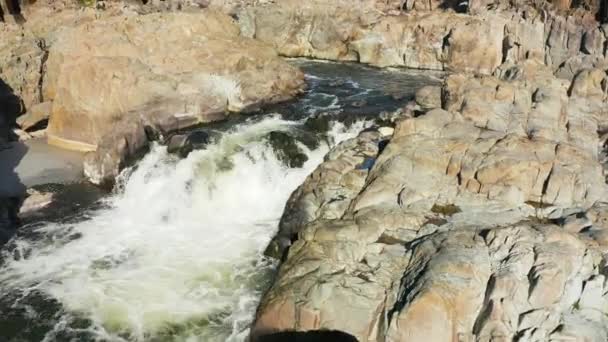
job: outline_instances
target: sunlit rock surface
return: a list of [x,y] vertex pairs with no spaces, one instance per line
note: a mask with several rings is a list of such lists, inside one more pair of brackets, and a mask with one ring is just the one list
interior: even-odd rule
[[[601,158],[606,117],[606,72],[597,68],[583,71],[571,82],[555,78],[546,66],[532,61],[517,65],[503,65],[496,76],[475,77],[457,73],[447,78],[442,89],[442,107],[398,122],[388,145],[380,151],[378,133],[365,132],[335,148],[290,199],[272,247],[277,254],[287,253],[275,284],[262,301],[254,328],[254,335],[283,330],[337,329],[352,334],[362,341],[484,341],[497,340],[541,341],[567,339],[605,341],[608,335],[606,328],[605,245],[606,182]],[[375,160],[371,170],[361,167],[367,157]]]

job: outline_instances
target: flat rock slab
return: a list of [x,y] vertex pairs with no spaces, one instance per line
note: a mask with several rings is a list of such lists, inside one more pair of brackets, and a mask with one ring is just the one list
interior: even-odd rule
[[24,195],[26,188],[37,185],[51,183],[71,183],[83,179],[83,153],[68,151],[47,145],[44,139],[34,139],[24,142],[12,142],[11,147],[0,151],[0,197],[6,197]]

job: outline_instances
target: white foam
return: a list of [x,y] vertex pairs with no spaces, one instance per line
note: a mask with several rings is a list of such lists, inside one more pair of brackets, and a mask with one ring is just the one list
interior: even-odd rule
[[[190,341],[244,341],[259,298],[259,284],[267,270],[275,266],[262,257],[262,252],[273,235],[288,196],[321,161],[329,147],[325,146],[308,153],[309,159],[301,169],[289,169],[283,166],[260,138],[272,130],[287,129],[294,124],[271,116],[255,124],[241,125],[205,150],[192,152],[187,159],[179,160],[166,153],[166,148],[157,145],[134,169],[125,172],[118,192],[106,200],[109,207],[92,213],[90,219],[76,224],[49,224],[36,230],[51,238],[34,241],[21,240],[14,243],[29,257],[9,260],[0,272],[1,291],[27,288],[36,289],[58,300],[69,313],[83,315],[94,322],[94,329],[101,338],[124,339],[140,341],[162,333]],[[337,123],[330,134],[336,142],[352,136],[362,129],[361,123],[346,131]]]

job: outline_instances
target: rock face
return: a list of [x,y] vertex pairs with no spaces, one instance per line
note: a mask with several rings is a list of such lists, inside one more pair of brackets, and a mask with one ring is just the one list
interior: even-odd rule
[[466,8],[462,8],[463,1],[393,1],[363,0],[353,7],[352,2],[336,0],[295,1],[287,0],[263,6],[252,6],[242,9],[238,14],[243,34],[270,43],[283,55],[361,62],[379,66],[400,66],[412,68],[491,74],[504,61],[515,62],[526,59],[536,59],[562,71],[563,76],[570,78],[591,61],[596,68],[606,66],[606,30],[594,19],[600,5],[590,6],[592,11],[556,12],[563,4],[536,6],[533,2],[519,1],[495,1],[487,0],[469,1]]
[[30,6],[24,14],[28,20],[21,25],[4,25],[0,27],[7,38],[0,41],[0,76],[18,101],[11,103],[11,117],[28,113],[17,121],[24,130],[42,120],[49,119],[47,134],[49,143],[64,148],[92,153],[86,158],[85,173],[95,183],[101,183],[114,177],[126,161],[147,145],[146,131],[162,135],[201,123],[223,119],[230,112],[252,111],[265,104],[288,100],[304,87],[303,74],[280,59],[274,51],[265,44],[240,36],[239,28],[229,16],[212,10],[201,10],[205,6],[194,2],[165,9],[157,13],[166,4],[153,2],[145,6],[107,2],[104,12],[91,8],[79,8],[72,3],[40,3]]
[[[458,73],[447,78],[442,89],[442,108],[431,109],[423,115],[400,120],[388,145],[383,149],[379,132],[365,132],[335,148],[291,197],[270,250],[279,255],[286,253],[276,281],[262,301],[253,330],[253,337],[274,331],[332,329],[348,332],[363,341],[546,341],[550,340],[605,341],[608,337],[605,253],[607,187],[601,157],[604,153],[598,132],[604,132],[608,110],[605,85],[608,79],[604,69],[589,69],[578,74],[572,82],[554,78],[551,69],[533,60],[516,65],[506,64],[497,69],[496,75],[478,78]],[[370,169],[362,167],[369,158],[375,161]]]
[[117,17],[62,30],[49,50],[46,75],[43,89],[45,98],[54,100],[48,131],[49,143],[68,148],[97,152],[86,169],[89,177],[97,181],[115,173],[121,163],[112,156],[110,164],[106,156],[133,152],[142,146],[144,127],[149,126],[162,132],[168,132],[202,123],[224,118],[228,112],[250,110],[263,104],[287,100],[299,92],[303,85],[303,75],[277,57],[274,51],[259,43],[238,37],[239,31],[228,16],[214,12],[205,11],[194,14],[182,13],[153,14],[129,18]]
[[502,61],[502,48],[505,20],[497,17],[483,18],[438,11],[430,16],[423,13],[415,13],[398,16],[386,16],[377,10],[373,1],[363,1],[360,6],[352,6],[351,2],[335,1],[309,1],[305,3],[289,0],[270,6],[249,7],[239,13],[239,19],[243,33],[274,45],[278,52],[287,56],[303,56],[325,59],[355,61],[380,66],[402,66],[422,69],[467,71],[483,73],[491,73]]

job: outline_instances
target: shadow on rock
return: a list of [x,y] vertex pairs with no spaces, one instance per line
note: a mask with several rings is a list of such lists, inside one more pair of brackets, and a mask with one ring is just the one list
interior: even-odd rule
[[15,170],[27,152],[28,148],[25,144],[18,142],[12,132],[16,118],[22,111],[22,101],[4,81],[0,79],[0,245],[4,244],[14,235],[18,223],[18,219],[17,215],[21,201],[25,193],[26,189]]
[[260,336],[253,340],[253,342],[358,342],[358,340],[353,336],[344,332],[333,330],[316,330],[318,331],[297,332],[293,331],[281,332]]
[[27,146],[18,142],[12,142],[11,147],[0,151],[0,246],[7,242],[14,235],[19,224],[18,214],[21,203],[25,195],[26,188],[21,181],[15,169],[27,151]]
[[16,138],[11,129],[15,126],[16,118],[23,112],[23,102],[14,92],[12,88],[1,79],[0,80],[0,149],[4,148],[7,142],[17,139]]

